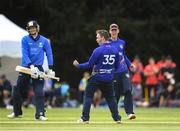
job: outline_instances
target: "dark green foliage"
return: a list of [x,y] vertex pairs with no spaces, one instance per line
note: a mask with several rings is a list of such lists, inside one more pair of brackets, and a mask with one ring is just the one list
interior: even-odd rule
[[95,41],[95,29],[107,29],[112,22],[119,24],[121,31],[121,37],[127,41],[127,50],[128,56],[132,59],[137,53],[141,57],[143,62],[146,63],[148,56],[154,56],[157,60],[163,55],[170,54],[177,63],[180,64],[180,57],[178,57],[180,48],[180,0],[107,0],[4,0],[0,2],[0,12],[6,15],[10,19],[25,29],[26,22],[31,19],[36,19],[39,23],[41,27],[41,33],[51,39],[52,43],[55,61],[55,69],[58,75],[62,77],[62,80],[68,80],[74,87],[79,82],[81,72],[75,70],[72,64],[72,60],[76,58],[81,62],[87,60],[92,51],[97,45]]

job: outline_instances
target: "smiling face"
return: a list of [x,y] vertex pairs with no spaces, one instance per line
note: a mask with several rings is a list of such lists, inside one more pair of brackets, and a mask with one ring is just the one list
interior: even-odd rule
[[38,35],[39,31],[39,26],[37,22],[33,20],[31,22],[30,20],[27,24],[26,28],[28,32],[31,36],[36,37]]
[[119,29],[118,28],[114,28],[113,30],[113,28],[109,30],[109,32],[111,36],[111,38],[117,38],[119,33]]
[[28,31],[30,35],[34,35],[38,34],[38,30],[37,27],[33,26],[32,26],[30,27],[29,27]]

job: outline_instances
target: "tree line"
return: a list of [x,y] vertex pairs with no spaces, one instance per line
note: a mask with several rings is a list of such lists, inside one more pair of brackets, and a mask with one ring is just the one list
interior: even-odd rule
[[121,32],[119,36],[127,41],[127,53],[131,60],[137,53],[145,64],[149,56],[152,56],[159,60],[162,55],[171,55],[174,60],[177,64],[180,64],[180,59],[178,55],[180,47],[180,0],[134,0],[130,1],[124,0],[25,0],[2,0],[0,6],[0,12],[6,15],[10,19],[21,27],[25,28],[28,21],[33,19],[38,21],[40,25],[40,33],[51,39],[55,63],[55,69],[58,75],[62,77],[62,80],[68,81],[72,86],[76,86],[81,77],[82,71],[77,71],[72,65],[73,59],[77,59],[82,62],[87,60],[93,49],[98,46],[95,41],[95,29],[108,29],[111,23],[117,23],[120,27]]

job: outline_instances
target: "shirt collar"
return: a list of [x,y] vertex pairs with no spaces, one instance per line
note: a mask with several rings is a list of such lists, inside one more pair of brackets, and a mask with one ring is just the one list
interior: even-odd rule
[[111,43],[108,41],[105,43],[100,43],[99,46],[108,45]]
[[40,37],[39,33],[36,38],[34,38],[30,35],[29,35],[31,39],[35,40],[33,41],[38,41]]
[[112,42],[116,42],[120,40],[119,36],[116,41],[115,39],[115,41],[110,38],[109,41]]

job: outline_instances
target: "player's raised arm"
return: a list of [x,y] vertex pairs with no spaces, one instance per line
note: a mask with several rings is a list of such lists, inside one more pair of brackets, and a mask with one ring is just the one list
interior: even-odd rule
[[93,67],[93,64],[94,66],[97,61],[99,56],[98,48],[96,48],[93,52],[91,56],[88,61],[89,62],[86,62],[81,64],[80,65],[76,59],[74,62],[73,62],[78,69],[87,69]]

